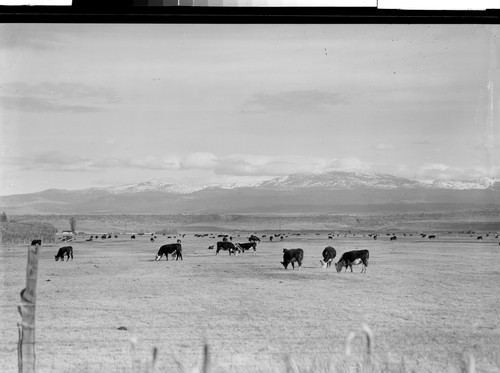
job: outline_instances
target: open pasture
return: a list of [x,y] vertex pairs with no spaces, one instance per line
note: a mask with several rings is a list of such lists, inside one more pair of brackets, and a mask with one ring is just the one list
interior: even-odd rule
[[[158,371],[189,371],[201,363],[203,342],[210,345],[212,371],[251,372],[285,371],[284,358],[287,353],[302,370],[326,371],[327,363],[343,357],[349,332],[358,332],[363,321],[374,333],[374,355],[377,361],[398,366],[403,358],[406,366],[417,371],[459,371],[462,354],[470,352],[475,356],[477,372],[500,372],[500,294],[500,247],[497,239],[489,238],[479,241],[470,236],[441,235],[433,241],[419,236],[398,237],[397,241],[389,243],[389,237],[335,236],[332,241],[323,233],[287,237],[284,241],[263,239],[257,248],[257,256],[250,252],[234,256],[206,249],[218,239],[200,238],[187,234],[182,240],[184,261],[153,261],[160,245],[176,241],[160,235],[153,244],[147,235],[131,240],[130,235],[92,242],[81,240],[73,243],[74,261],[55,262],[54,255],[63,244],[43,245],[39,263],[36,318],[37,366],[39,372],[133,372],[150,359],[153,347],[159,347]],[[25,286],[26,246],[3,246],[1,251],[2,291],[1,301],[0,372],[17,372],[17,333],[19,292]],[[334,266],[324,270],[319,262],[323,248],[330,245],[337,250],[336,262],[343,252],[357,248],[371,250],[367,274],[360,274],[361,266],[354,266],[354,273],[336,273]],[[305,251],[302,270],[285,270],[280,263],[283,248],[300,248]],[[352,340],[353,351],[360,354],[365,348],[361,337]],[[244,242],[247,236],[242,234],[235,242]]]

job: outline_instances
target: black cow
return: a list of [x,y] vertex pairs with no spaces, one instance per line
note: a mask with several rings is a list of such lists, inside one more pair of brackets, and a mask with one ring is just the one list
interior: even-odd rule
[[483,240],[483,237],[482,236],[478,236],[477,239],[478,240]]
[[59,259],[62,261],[64,261],[64,256],[67,256],[67,261],[69,261],[70,256],[73,261],[73,250],[72,246],[64,246],[66,247],[61,247],[58,251],[57,255],[55,255],[55,261],[58,261]]
[[353,251],[345,252],[341,257],[338,263],[335,264],[337,272],[341,272],[342,268],[345,266],[347,272],[347,268],[350,267],[352,273],[352,265],[364,264],[363,265],[361,273],[366,273],[366,267],[368,266],[369,252],[368,250],[357,250]]
[[135,235],[131,235],[131,239],[135,239],[137,237]]
[[152,236],[150,239],[151,242],[154,242],[155,240]]
[[330,267],[332,262],[336,255],[336,251],[333,247],[329,246],[322,251],[323,260],[320,260],[321,264],[322,262],[322,267],[325,268]]
[[161,246],[156,256],[155,260],[158,261],[165,255],[167,262],[168,260],[168,254],[176,255],[176,260],[180,259],[183,260],[182,253],[182,247],[180,241],[178,239],[177,243],[171,244],[166,244]]
[[436,235],[430,235],[429,234],[428,239],[436,239]]
[[229,253],[229,255],[234,254],[236,255],[235,251],[241,252],[241,249],[237,247],[231,242],[218,241],[217,244],[216,254],[217,256],[220,250],[228,251]]
[[303,260],[304,253],[302,249],[298,248],[299,249],[283,249],[283,260],[281,263],[284,267],[286,270],[289,263],[290,264],[291,263],[293,270],[294,268],[294,262],[298,262],[298,269],[300,270],[301,265]]
[[254,235],[252,235],[247,239],[252,242],[252,241],[255,242],[259,242],[261,241],[260,238]]
[[393,235],[395,236],[390,237],[390,241],[393,241],[397,240],[397,236]]
[[249,250],[252,248],[253,248],[254,256],[256,253],[257,242],[248,242],[246,243],[236,243],[235,246],[240,249],[243,253],[247,250]]

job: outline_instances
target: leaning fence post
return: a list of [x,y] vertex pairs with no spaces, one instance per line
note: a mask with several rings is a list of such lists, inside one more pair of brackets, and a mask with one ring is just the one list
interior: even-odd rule
[[19,337],[18,346],[18,373],[35,373],[35,364],[36,360],[35,351],[35,318],[36,292],[39,252],[41,245],[41,240],[33,240],[28,250],[28,259],[26,273],[26,288],[21,291],[20,295],[21,299],[21,304],[17,307],[22,318],[22,322],[18,324]]

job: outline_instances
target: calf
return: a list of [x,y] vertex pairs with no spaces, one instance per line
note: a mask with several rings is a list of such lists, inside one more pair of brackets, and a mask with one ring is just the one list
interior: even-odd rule
[[55,255],[55,261],[58,261],[59,259],[62,261],[64,261],[64,256],[67,256],[67,261],[69,261],[70,256],[73,261],[73,250],[72,246],[64,246],[66,247],[61,247],[58,251],[57,255]]
[[162,245],[158,251],[155,260],[159,261],[162,257],[164,254],[168,262],[168,254],[172,254],[172,257],[175,253],[176,255],[176,260],[180,259],[183,260],[182,253],[182,247],[180,242],[178,240],[178,243]]
[[299,248],[295,249],[283,249],[283,260],[281,263],[284,267],[286,270],[289,264],[291,263],[293,270],[294,268],[294,262],[298,262],[298,269],[300,270],[301,265],[303,260],[304,253],[302,249]]
[[347,272],[347,268],[350,267],[352,273],[353,272],[352,265],[356,265],[363,264],[361,273],[365,273],[368,265],[369,254],[369,250],[358,250],[346,252],[342,255],[338,263],[335,264],[337,272],[341,272],[342,268],[345,266]]
[[322,262],[322,267],[325,268],[330,267],[332,262],[336,255],[336,251],[333,247],[329,246],[322,251],[323,260],[320,260],[321,264]]

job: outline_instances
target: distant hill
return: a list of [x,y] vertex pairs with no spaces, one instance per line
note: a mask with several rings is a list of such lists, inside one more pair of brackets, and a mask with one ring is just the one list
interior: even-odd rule
[[273,179],[254,185],[247,186],[229,185],[212,185],[192,186],[152,181],[131,185],[101,188],[93,188],[73,191],[57,189],[51,189],[35,193],[4,196],[0,197],[0,208],[10,214],[165,214],[188,213],[331,213],[398,211],[430,211],[455,210],[500,205],[500,182],[486,179],[471,181],[430,181],[424,182],[380,174],[335,171],[326,173],[301,173]]

